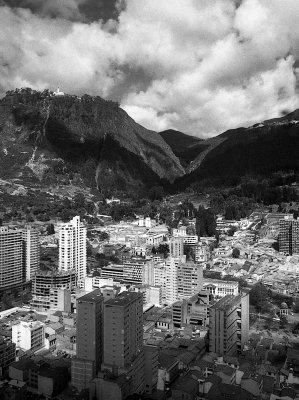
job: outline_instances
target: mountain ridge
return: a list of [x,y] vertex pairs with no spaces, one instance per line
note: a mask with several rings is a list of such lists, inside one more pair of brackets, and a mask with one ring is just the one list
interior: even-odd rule
[[[186,172],[168,145],[158,133],[148,130],[135,122],[117,103],[100,98],[86,95],[81,97],[69,95],[55,96],[48,90],[41,92],[26,88],[8,92],[0,102],[0,147],[6,159],[11,151],[11,158],[18,158],[18,163],[11,163],[17,168],[22,169],[14,177],[19,177],[27,166],[41,180],[52,167],[50,159],[55,159],[66,168],[80,172],[87,166],[96,186],[100,188],[104,187],[110,177],[112,187],[119,177],[122,177],[124,188],[127,180],[128,185],[140,187],[148,181],[150,185],[159,185],[161,180],[172,181]],[[6,167],[0,164],[0,170],[5,176],[8,172]],[[40,165],[38,174],[34,169],[34,165]],[[111,152],[116,156],[111,158]],[[20,154],[27,154],[26,158]]]

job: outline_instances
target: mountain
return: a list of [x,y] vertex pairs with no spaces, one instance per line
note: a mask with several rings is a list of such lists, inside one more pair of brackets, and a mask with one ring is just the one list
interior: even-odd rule
[[233,185],[238,184],[242,176],[249,175],[256,176],[258,175],[265,176],[278,171],[299,171],[299,110],[297,110],[283,117],[265,121],[247,128],[240,128],[226,131],[218,136],[204,141],[205,150],[201,151],[189,166],[186,175],[176,180],[175,185],[182,189],[193,184],[198,183],[213,185]]
[[42,183],[64,180],[71,181],[75,178],[85,184],[100,188],[117,188],[125,190],[145,186],[159,185],[164,180],[171,182],[186,172],[170,147],[158,133],[146,129],[134,121],[117,103],[86,95],[81,97],[68,95],[56,95],[47,90],[40,92],[27,88],[8,92],[0,102],[0,175],[2,179],[34,180]]
[[184,168],[188,168],[189,164],[197,157],[199,153],[203,152],[208,146],[206,146],[204,140],[193,136],[188,135],[178,131],[172,129],[168,129],[159,133],[164,140],[171,148],[173,152],[180,160],[181,164]]

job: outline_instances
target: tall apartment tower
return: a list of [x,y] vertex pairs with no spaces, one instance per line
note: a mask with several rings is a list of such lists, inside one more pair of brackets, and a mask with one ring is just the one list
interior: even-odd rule
[[80,217],[76,216],[68,223],[63,225],[59,233],[59,269],[65,271],[74,269],[76,271],[78,284],[79,286],[84,284],[84,280],[86,276],[87,272],[86,240],[86,228],[82,222],[80,222]]
[[198,293],[202,290],[203,286],[203,269],[201,265],[192,262],[188,262],[184,263],[180,262],[177,268],[177,299],[185,299],[189,298]]
[[12,287],[23,283],[23,253],[22,232],[19,230],[11,230],[6,227],[0,227],[0,289]]
[[76,358],[72,362],[72,385],[81,390],[89,387],[91,380],[95,377],[101,366],[103,354],[103,297],[100,288],[77,299],[77,323],[76,327],[77,347]]
[[178,298],[178,270],[179,260],[171,257],[169,257],[166,261],[165,271],[166,275],[165,296],[165,301],[167,304],[171,304],[177,300]]
[[109,370],[117,376],[124,374],[131,380],[130,393],[141,393],[144,389],[144,362],[143,339],[143,298],[142,293],[132,292],[123,292],[115,298],[109,300],[104,303],[104,346],[102,370]]
[[238,296],[229,295],[225,296],[210,308],[210,317],[209,321],[210,325],[209,338],[209,351],[215,353],[219,356],[227,355],[234,356],[243,349],[244,345],[248,340],[249,334],[249,293],[246,289]]
[[38,270],[40,261],[40,248],[39,235],[38,231],[30,227],[22,232],[23,246],[23,262],[24,266],[23,273],[23,277],[25,281],[32,281],[35,275]]
[[184,253],[184,249],[183,238],[177,237],[175,237],[170,239],[169,244],[170,257],[177,258],[181,259],[179,258],[183,257]]
[[284,253],[291,254],[299,254],[299,220],[294,219],[289,217],[285,217],[279,221],[279,234],[278,238],[279,244],[279,251]]

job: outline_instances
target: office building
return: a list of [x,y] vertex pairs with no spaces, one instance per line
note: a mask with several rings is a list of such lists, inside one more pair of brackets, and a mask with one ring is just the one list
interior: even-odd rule
[[215,304],[210,307],[210,314],[209,347],[209,351],[215,353],[219,356],[234,356],[242,350],[249,337],[249,291],[244,289],[244,290],[240,295],[236,296],[228,295],[224,297]]
[[178,268],[179,260],[171,257],[169,257],[166,261],[166,265],[165,269],[166,277],[165,297],[165,301],[167,304],[171,304],[174,302],[178,299]]
[[23,277],[25,281],[31,281],[38,270],[40,262],[40,251],[39,232],[36,230],[30,227],[22,232],[23,246],[23,260],[24,266],[23,273]]
[[11,230],[6,227],[0,227],[0,289],[6,289],[20,285],[23,281],[23,253],[22,232],[19,230]]
[[145,261],[143,260],[129,260],[124,262],[123,267],[123,283],[128,284],[142,284]]
[[36,351],[45,346],[45,337],[44,326],[41,322],[37,321],[31,322],[20,321],[18,324],[12,325],[12,342],[16,344],[17,348],[22,348],[20,349],[27,350]]
[[81,390],[89,387],[91,381],[96,375],[100,368],[102,360],[103,352],[103,297],[99,288],[77,299],[77,331],[76,335],[77,339],[77,344],[76,359],[72,360],[72,385]]
[[201,265],[192,262],[188,262],[184,263],[180,262],[177,267],[177,299],[186,299],[198,293],[202,289],[203,285],[203,269]]
[[287,216],[279,221],[279,234],[278,238],[279,246],[279,250],[280,252],[292,255],[293,254],[299,254],[299,219],[295,219],[291,217]]
[[[113,383],[118,387],[121,380],[120,377],[123,377],[126,383],[126,388],[121,389],[131,394],[143,392],[145,387],[144,374],[143,324],[143,298],[142,293],[132,292],[123,292],[115,298],[106,301],[104,305],[104,346],[102,370],[102,377],[99,390],[108,397]],[[103,398],[106,398],[104,394]]]
[[184,325],[187,324],[191,325],[195,327],[201,326],[205,326],[209,325],[209,312],[211,297],[209,291],[205,290],[201,290],[200,292],[187,299],[180,300],[172,304],[172,320],[174,327],[180,328]]
[[80,217],[76,216],[68,223],[62,226],[59,232],[59,270],[64,271],[75,270],[77,277],[77,284],[80,286],[84,286],[84,280],[86,276],[87,272],[86,238],[86,228],[82,222],[80,222]]
[[170,239],[169,244],[170,257],[176,258],[180,259],[184,254],[184,246],[183,239],[180,237],[175,237]]

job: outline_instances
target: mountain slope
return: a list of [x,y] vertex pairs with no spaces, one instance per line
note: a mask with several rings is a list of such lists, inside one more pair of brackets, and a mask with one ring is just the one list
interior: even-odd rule
[[174,153],[179,159],[181,163],[184,168],[188,168],[189,164],[202,152],[209,146],[205,144],[205,140],[192,136],[188,135],[178,131],[170,129],[171,130],[166,130],[159,133],[165,141],[171,148]]
[[176,184],[179,188],[184,188],[197,182],[214,185],[233,185],[237,184],[242,176],[249,175],[262,175],[266,176],[277,171],[286,171],[293,170],[299,172],[299,110],[296,111],[281,118],[266,121],[248,128],[240,128],[228,131],[214,138],[206,140],[204,143],[209,146],[204,152],[201,152],[191,165],[187,174],[183,177],[177,179]]
[[71,179],[74,174],[79,174],[83,182],[100,188],[117,185],[125,189],[136,186],[159,184],[161,179],[172,181],[177,177],[184,175],[184,169],[168,145],[158,133],[146,129],[139,125],[120,108],[117,103],[86,95],[81,97],[67,95],[63,96],[54,96],[50,91],[39,92],[28,89],[10,91],[0,102],[0,151],[4,155],[0,159],[0,175],[5,178],[14,178],[35,177],[42,181],[55,178],[57,174],[69,174]]

